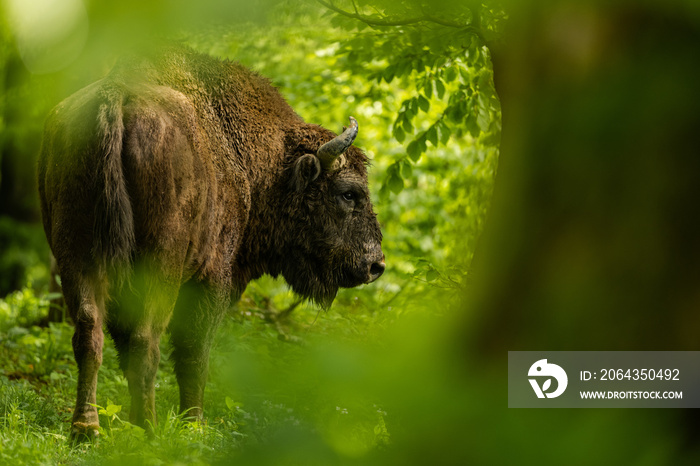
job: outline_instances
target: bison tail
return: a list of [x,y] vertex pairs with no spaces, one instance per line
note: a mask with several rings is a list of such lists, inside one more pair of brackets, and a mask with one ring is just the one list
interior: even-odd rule
[[100,265],[101,272],[117,279],[119,287],[128,276],[131,269],[135,245],[134,220],[132,206],[127,187],[122,158],[122,150],[124,130],[122,103],[121,98],[116,102],[108,100],[99,106],[97,118],[97,128],[100,144],[97,178],[102,179],[104,183],[97,203],[95,217],[95,240],[93,254]]

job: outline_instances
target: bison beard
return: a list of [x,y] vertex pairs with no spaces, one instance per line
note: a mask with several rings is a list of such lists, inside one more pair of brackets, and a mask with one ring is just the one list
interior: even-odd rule
[[340,288],[372,282],[385,271],[380,229],[369,198],[365,155],[352,145],[359,128],[354,118],[340,136],[302,120],[266,79],[233,62],[220,61],[181,47],[170,47],[153,53],[124,59],[105,78],[72,95],[55,107],[47,119],[38,170],[44,229],[60,270],[66,304],[75,324],[73,347],[79,373],[72,436],[77,439],[97,435],[99,426],[96,407],[97,372],[101,363],[104,324],[114,340],[131,395],[130,421],[148,428],[155,423],[154,381],[160,356],[158,342],[166,327],[170,332],[180,393],[180,410],[195,418],[201,414],[209,351],[215,329],[231,302],[237,300],[250,281],[264,274],[282,275],[295,292],[327,308]]

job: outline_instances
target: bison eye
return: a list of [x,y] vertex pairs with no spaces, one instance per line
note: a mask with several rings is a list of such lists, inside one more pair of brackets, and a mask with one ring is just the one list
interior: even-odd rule
[[355,199],[355,194],[351,191],[347,191],[342,194],[343,199],[347,201],[354,201]]

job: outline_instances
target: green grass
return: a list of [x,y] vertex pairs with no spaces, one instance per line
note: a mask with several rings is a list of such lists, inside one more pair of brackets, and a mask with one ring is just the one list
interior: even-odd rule
[[[342,354],[344,345],[371,345],[401,314],[387,309],[402,299],[394,292],[369,294],[365,289],[342,291],[337,305],[325,314],[303,303],[286,318],[277,322],[274,314],[294,303],[295,299],[282,282],[266,278],[252,285],[237,307],[232,308],[219,331],[211,356],[210,377],[205,396],[205,416],[202,422],[185,422],[177,414],[179,395],[172,367],[167,334],[161,342],[162,357],[156,387],[158,423],[154,438],[147,438],[143,430],[128,423],[129,389],[119,367],[112,339],[105,338],[103,363],[99,375],[97,404],[100,408],[101,435],[99,443],[73,446],[68,439],[77,375],[71,347],[72,325],[63,323],[42,327],[35,325],[49,312],[47,298],[27,287],[0,300],[0,463],[60,464],[210,464],[261,453],[271,444],[287,443],[290,462],[294,463],[294,437],[316,445],[313,454],[321,464],[359,457],[390,444],[391,436],[386,424],[386,413],[378,401],[351,393],[340,386],[326,384],[324,373],[341,380],[358,362],[352,354]],[[383,313],[370,311],[379,301],[388,301]]]
[[[273,317],[296,301],[281,281],[265,279],[252,283],[240,303],[229,311],[213,347],[202,423],[188,423],[177,415],[178,391],[171,364],[167,338],[162,339],[162,357],[156,388],[158,424],[152,438],[127,422],[129,403],[127,383],[119,369],[113,344],[107,337],[99,377],[97,404],[100,408],[101,436],[98,443],[73,446],[68,439],[77,375],[70,345],[72,330],[69,324],[32,325],[48,311],[48,300],[28,287],[0,299],[0,464],[135,465],[235,464],[290,465],[560,464],[563,457],[570,464],[698,464],[684,460],[682,429],[675,410],[507,410],[504,361],[470,353],[464,339],[464,320],[470,318],[464,306],[449,306],[449,291],[416,280],[403,283],[388,275],[389,292],[369,287],[343,291],[327,314],[303,305],[293,311],[290,319],[276,323]],[[550,449],[542,451],[535,439],[546,438]]]

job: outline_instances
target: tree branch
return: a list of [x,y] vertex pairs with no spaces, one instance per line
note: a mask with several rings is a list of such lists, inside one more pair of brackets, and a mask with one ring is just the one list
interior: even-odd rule
[[[469,25],[446,20],[432,16],[424,12],[422,16],[418,16],[393,20],[385,18],[381,20],[370,18],[357,12],[357,8],[353,0],[353,5],[355,8],[355,13],[349,12],[335,6],[331,1],[321,0],[317,0],[318,3],[335,12],[346,17],[358,20],[366,24],[373,26],[401,26],[429,22],[443,26],[459,29],[469,32],[478,37],[482,44],[488,44],[480,29],[473,25]],[[478,25],[480,21],[473,21]],[[472,17],[479,16],[473,14]]]
[[464,24],[445,20],[426,15],[394,20],[386,19],[378,20],[367,17],[358,13],[352,13],[337,7],[331,3],[324,0],[318,0],[316,1],[329,9],[344,16],[361,21],[369,25],[378,26],[396,26],[409,25],[424,22],[431,22],[442,25],[447,27],[460,28],[460,29],[470,27]]

